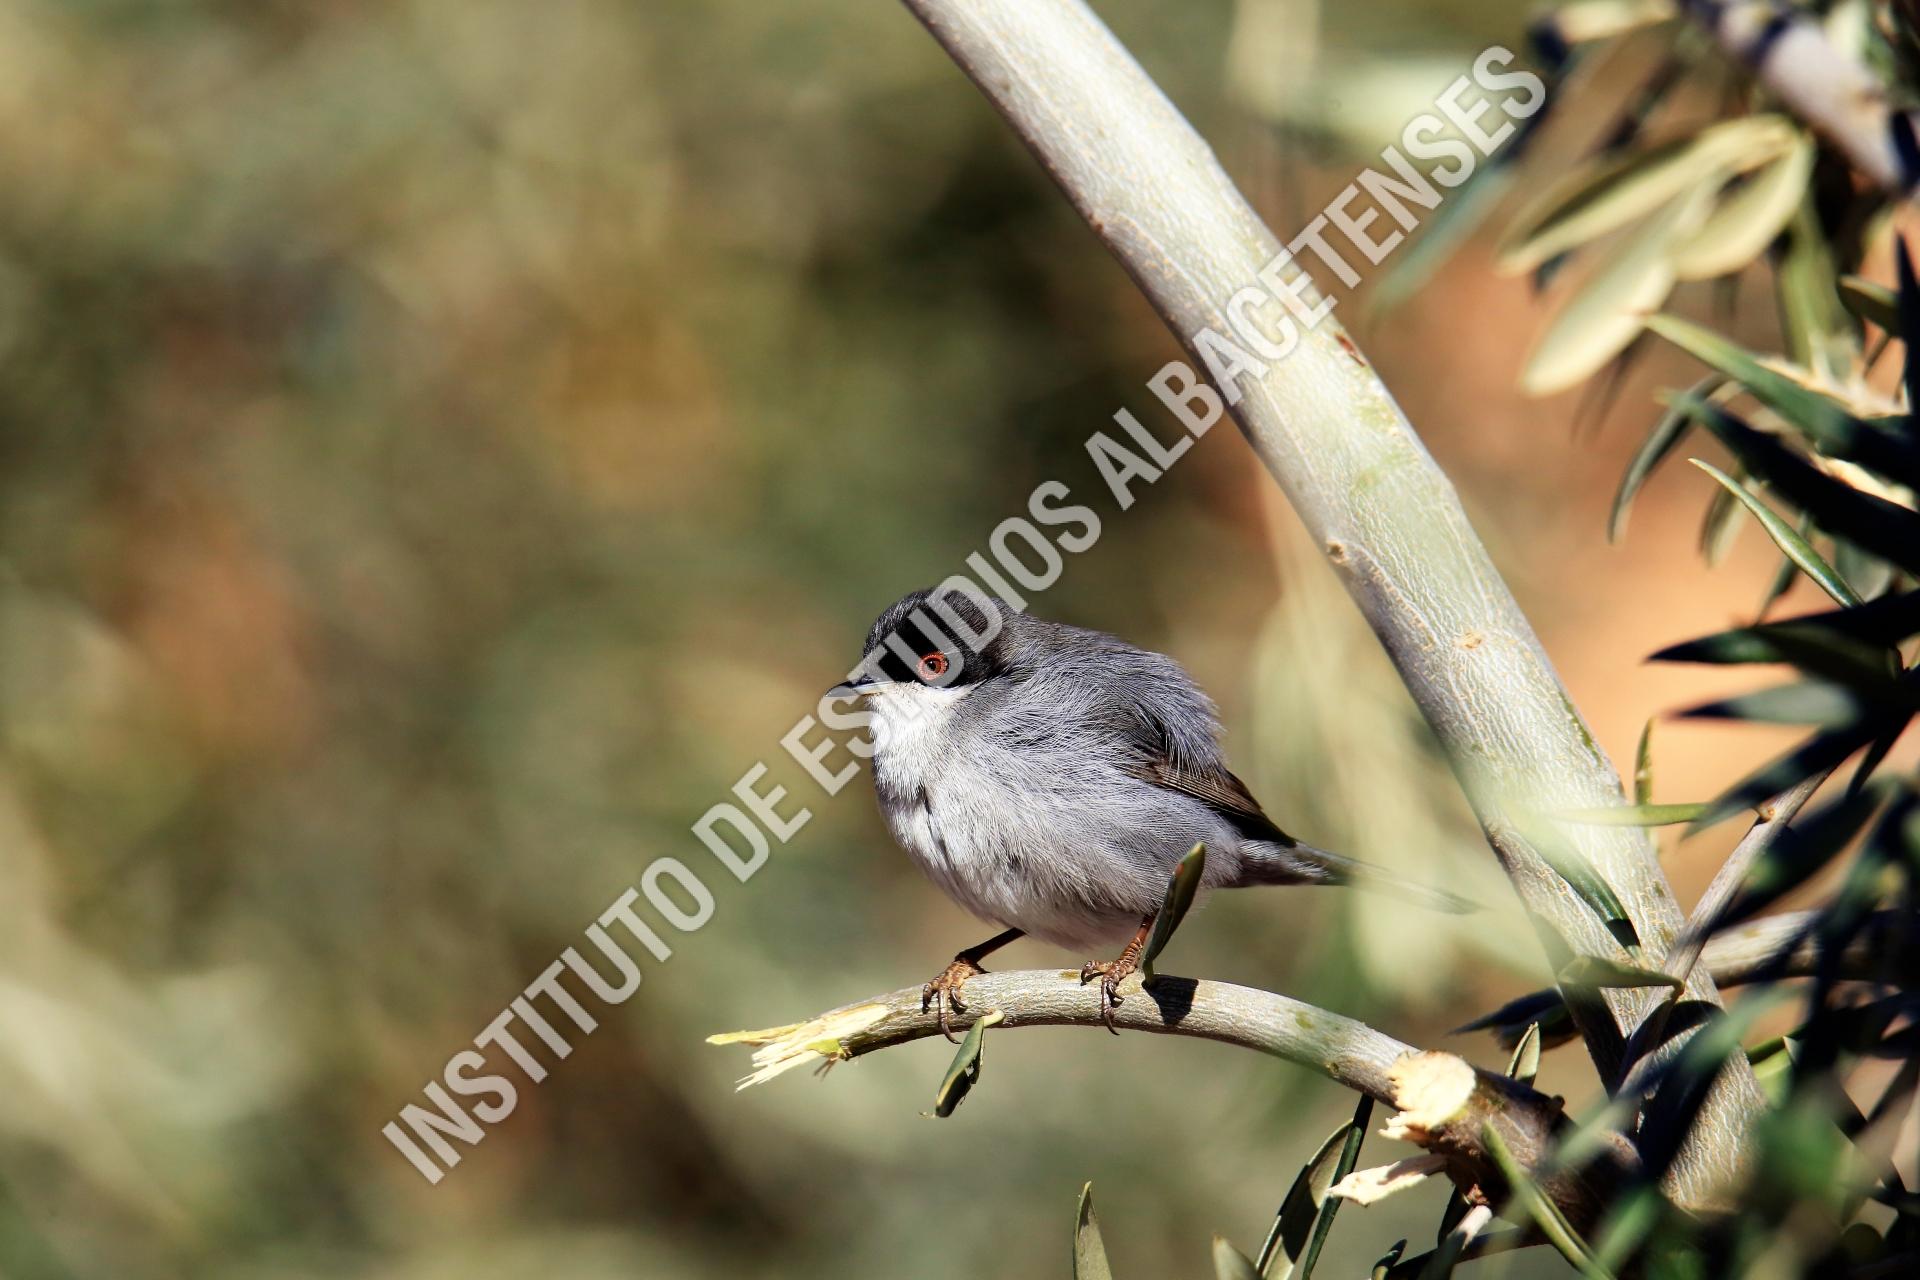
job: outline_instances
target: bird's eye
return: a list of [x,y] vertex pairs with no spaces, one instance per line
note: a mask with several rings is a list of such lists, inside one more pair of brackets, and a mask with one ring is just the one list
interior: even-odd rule
[[935,651],[922,656],[917,662],[917,673],[923,680],[932,681],[942,676],[949,670],[950,661],[946,653]]

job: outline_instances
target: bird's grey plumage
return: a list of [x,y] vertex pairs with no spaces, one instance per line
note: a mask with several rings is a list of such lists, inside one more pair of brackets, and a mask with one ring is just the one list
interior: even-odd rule
[[[928,607],[927,592],[914,592],[883,613],[868,636],[869,670],[894,670],[863,689],[875,718],[874,780],[883,813],[897,841],[945,892],[978,916],[1067,948],[1087,949],[1125,938],[1159,906],[1173,865],[1197,841],[1207,845],[1204,887],[1387,882],[1364,864],[1300,844],[1275,825],[1223,762],[1215,706],[1175,661],[1106,634],[1034,618],[993,599],[994,619],[962,595],[945,600],[970,631],[998,631],[976,654]],[[953,664],[944,681],[914,678],[903,666],[904,655],[943,650]],[[1446,909],[1461,909],[1458,898],[1407,888]]]

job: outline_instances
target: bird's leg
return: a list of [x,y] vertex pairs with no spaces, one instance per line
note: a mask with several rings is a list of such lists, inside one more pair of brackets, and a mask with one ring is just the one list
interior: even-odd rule
[[976,946],[959,952],[943,972],[923,986],[922,1012],[937,1004],[941,1033],[950,1041],[955,1041],[950,1024],[950,1010],[965,1011],[965,1006],[960,997],[961,989],[969,978],[986,972],[979,963],[986,956],[1024,936],[1024,931],[1016,928],[1007,930]]
[[1101,1010],[1103,1022],[1113,1035],[1119,1034],[1113,1022],[1112,1009],[1123,1001],[1117,991],[1118,984],[1135,972],[1155,918],[1153,914],[1143,917],[1139,929],[1117,958],[1107,962],[1089,962],[1082,967],[1081,980],[1084,986],[1098,976],[1101,980]]

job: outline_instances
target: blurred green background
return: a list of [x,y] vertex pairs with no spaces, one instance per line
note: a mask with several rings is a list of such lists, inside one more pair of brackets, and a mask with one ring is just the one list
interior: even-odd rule
[[[1143,385],[1174,344],[999,121],[900,6],[882,1],[513,4],[492,0],[4,0],[0,28],[0,1273],[9,1276],[1065,1276],[1075,1194],[1091,1178],[1121,1276],[1201,1275],[1215,1230],[1254,1250],[1294,1172],[1352,1100],[1309,1073],[1210,1044],[1064,1030],[990,1036],[986,1079],[954,1120],[923,1119],[950,1050],[936,1041],[735,1095],[746,1057],[701,1042],[922,980],[987,931],[947,903],[887,841],[863,779],[825,802],[779,753],[778,738],[852,662],[871,616],[905,590],[943,578],[1046,477],[1098,494],[1081,442],[1120,406],[1162,423]],[[1235,766],[1288,828],[1494,903],[1468,926],[1331,892],[1228,894],[1186,926],[1165,967],[1276,988],[1494,1064],[1500,1050],[1444,1031],[1540,979],[1538,952],[1387,664],[1236,434],[1218,430],[1122,516],[1035,610],[1174,652],[1221,701]],[[1708,692],[1699,673],[1641,669],[1641,654],[1750,610],[1773,566],[1752,535],[1712,577],[1683,553],[1706,484],[1671,468],[1644,501],[1625,549],[1603,546],[1610,484],[1676,359],[1648,359],[1593,435],[1573,436],[1573,399],[1524,403],[1511,382],[1541,310],[1521,282],[1494,279],[1480,242],[1398,311],[1355,330],[1472,508],[1606,748],[1626,759],[1646,715]],[[1491,41],[1519,47],[1523,5],[1108,2],[1098,6],[1279,228],[1297,226]],[[652,860],[672,852],[704,875],[717,913],[436,1188],[416,1176],[379,1130]],[[755,760],[805,796],[816,817],[749,885],[725,879],[687,830]],[[1399,1235],[1425,1243],[1443,1196],[1435,1187],[1340,1219],[1322,1273],[1353,1275]],[[1675,726],[1660,798],[1694,800],[1773,743]],[[1593,1084],[1577,1049],[1550,1055],[1544,1083],[1580,1102]],[[1688,901],[1718,856],[1710,839],[1670,864]],[[1003,964],[1062,966],[1088,959],[1022,943]]]

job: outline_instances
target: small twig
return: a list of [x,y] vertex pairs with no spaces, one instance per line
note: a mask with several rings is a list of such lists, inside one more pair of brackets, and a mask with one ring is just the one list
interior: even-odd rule
[[[1661,971],[1685,984],[1691,977],[1707,943],[1757,863],[1787,829],[1811,797],[1834,771],[1830,768],[1805,779],[1760,806],[1758,818],[1721,865],[1665,957]],[[1625,1059],[1630,1069],[1650,1053],[1664,1034],[1680,995],[1676,990],[1675,998],[1655,1005],[1629,1039]]]
[[1808,801],[1833,772],[1831,768],[1802,781],[1760,807],[1758,819],[1731,852],[1701,896],[1692,914],[1669,950],[1662,971],[1685,981],[1691,974],[1717,924],[1747,878],[1756,862],[1791,824]]
[[1714,936],[1703,949],[1703,960],[1718,984],[1740,986],[1759,977],[1780,978],[1813,976],[1823,961],[1836,964],[1840,979],[1867,979],[1920,964],[1920,951],[1912,941],[1912,916],[1907,911],[1889,910],[1873,914],[1837,956],[1824,956],[1811,934],[1818,912],[1794,912],[1758,918]]

